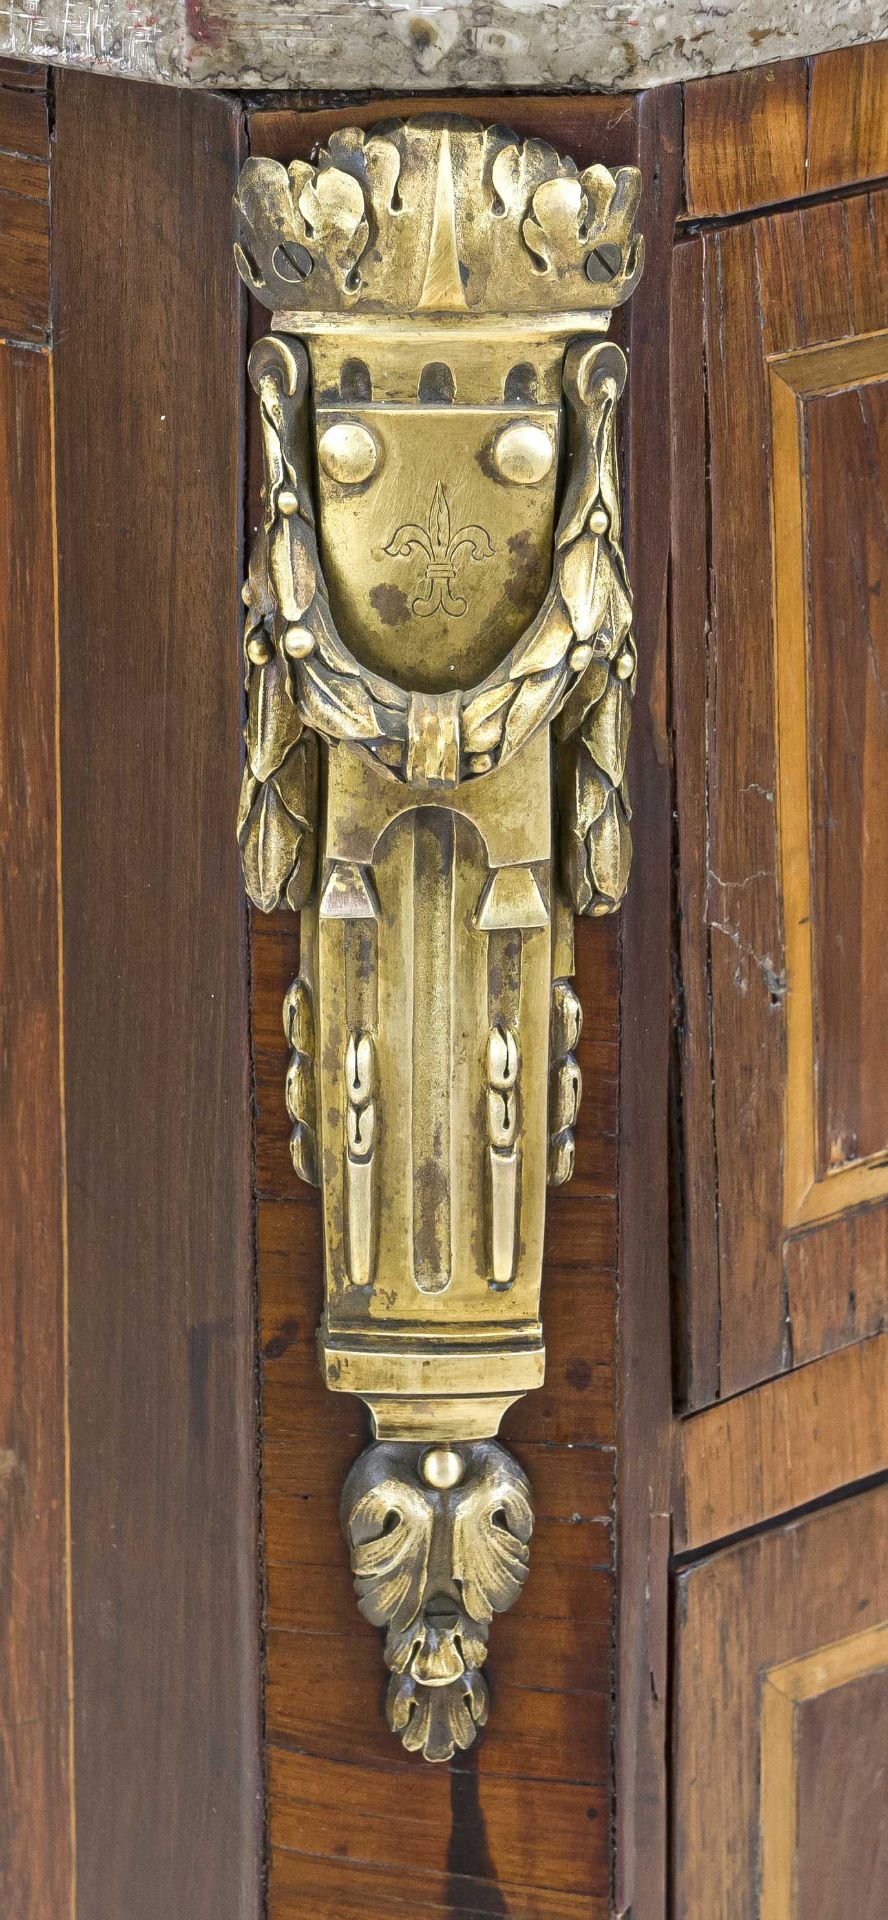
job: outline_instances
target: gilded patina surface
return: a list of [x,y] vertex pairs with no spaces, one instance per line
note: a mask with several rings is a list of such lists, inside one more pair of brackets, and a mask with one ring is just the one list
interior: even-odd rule
[[322,1188],[326,1299],[318,1346],[327,1385],[365,1400],[376,1438],[345,1487],[343,1517],[363,1612],[388,1629],[389,1719],[409,1747],[441,1760],[472,1739],[488,1708],[481,1668],[491,1616],[516,1599],[527,1570],[533,1506],[524,1473],[494,1439],[505,1408],[544,1379],[541,1303],[546,1186],[570,1178],[581,1081],[576,1055],[582,1012],[571,985],[573,913],[608,914],[625,893],[631,858],[626,758],[636,668],[616,458],[616,408],[627,371],[621,351],[604,337],[613,308],[629,296],[642,270],[636,170],[578,169],[545,143],[441,114],[335,134],[311,164],[248,160],[236,196],[238,270],[274,320],[249,357],[264,447],[264,506],[246,583],[247,755],[238,829],[247,888],[257,905],[302,910],[301,971],[284,1004],[293,1167]]

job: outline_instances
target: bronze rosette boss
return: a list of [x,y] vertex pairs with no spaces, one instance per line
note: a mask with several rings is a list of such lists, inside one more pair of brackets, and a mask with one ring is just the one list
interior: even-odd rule
[[505,1408],[544,1379],[540,1309],[546,1186],[570,1179],[581,1082],[575,1051],[582,1015],[573,987],[573,915],[612,912],[626,889],[631,853],[625,762],[636,662],[621,534],[615,410],[627,372],[621,350],[602,336],[641,275],[637,170],[579,169],[547,145],[451,115],[337,131],[309,163],[248,159],[236,190],[236,265],[251,291],[272,311],[271,330],[249,354],[264,449],[263,511],[244,588],[248,726],[238,832],[248,893],[259,908],[301,911],[301,969],[284,1002],[292,1157],[297,1174],[322,1188],[326,1297],[318,1349],[327,1386],[365,1401],[375,1436],[347,1478],[341,1510],[361,1612],[385,1631],[389,1723],[408,1747],[439,1761],[470,1745],[489,1708],[482,1670],[492,1615],[514,1603],[527,1576],[534,1509],[528,1479],[496,1437]]

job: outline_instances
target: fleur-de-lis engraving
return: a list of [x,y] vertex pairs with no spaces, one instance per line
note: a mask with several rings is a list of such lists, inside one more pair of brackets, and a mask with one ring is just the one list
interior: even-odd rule
[[450,616],[460,616],[467,611],[467,600],[454,591],[454,577],[459,567],[462,550],[467,549],[475,562],[491,559],[494,551],[486,530],[477,525],[462,526],[452,533],[451,513],[443,484],[439,480],[435,487],[425,529],[415,523],[405,523],[397,528],[385,550],[391,557],[406,558],[416,551],[425,555],[424,578],[425,592],[417,595],[412,604],[412,611],[418,615],[429,615],[441,609]]

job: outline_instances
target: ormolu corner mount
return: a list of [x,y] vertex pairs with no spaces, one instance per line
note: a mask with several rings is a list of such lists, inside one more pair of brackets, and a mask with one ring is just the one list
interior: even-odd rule
[[625,758],[636,662],[622,549],[614,414],[626,373],[622,352],[601,337],[641,273],[636,170],[578,169],[545,144],[449,115],[336,132],[312,164],[248,160],[236,194],[238,270],[272,312],[272,329],[249,356],[264,441],[264,509],[245,590],[249,720],[239,831],[247,888],[256,905],[302,910],[302,969],[284,1003],[295,1170],[323,1188],[326,1306],[318,1340],[326,1384],[366,1401],[376,1435],[347,1478],[342,1510],[362,1612],[386,1631],[389,1722],[408,1746],[439,1760],[470,1744],[488,1711],[482,1668],[492,1614],[513,1604],[527,1575],[533,1512],[528,1479],[495,1437],[505,1408],[544,1378],[540,1307],[546,1186],[570,1178],[580,1084],[571,915],[612,911],[625,890],[630,858]]

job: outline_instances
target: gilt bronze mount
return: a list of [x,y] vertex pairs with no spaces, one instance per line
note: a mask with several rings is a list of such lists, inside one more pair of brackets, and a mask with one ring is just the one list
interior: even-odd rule
[[248,159],[236,192],[237,268],[273,321],[249,357],[264,441],[264,504],[246,587],[247,757],[238,828],[248,894],[259,907],[302,911],[301,970],[284,1003],[292,1158],[298,1175],[322,1187],[326,1298],[318,1345],[327,1386],[365,1400],[375,1436],[345,1482],[342,1513],[362,1613],[386,1631],[389,1723],[408,1747],[438,1761],[469,1745],[488,1713],[483,1664],[492,1614],[513,1604],[527,1575],[533,1512],[528,1479],[495,1437],[505,1408],[544,1379],[540,1309],[546,1186],[570,1179],[581,1083],[575,1052],[582,1015],[573,987],[573,913],[610,913],[624,894],[631,856],[625,760],[636,664],[621,536],[615,412],[626,374],[621,350],[601,336],[641,275],[637,170],[578,169],[546,144],[450,115],[337,131],[311,163]]

